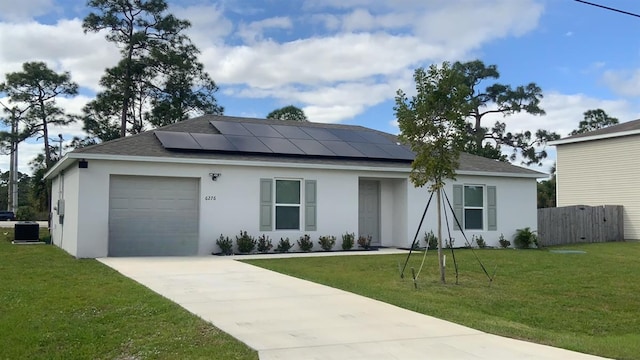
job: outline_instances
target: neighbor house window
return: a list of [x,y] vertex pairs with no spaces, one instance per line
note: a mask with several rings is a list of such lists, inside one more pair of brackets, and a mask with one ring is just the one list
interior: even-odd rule
[[301,189],[301,180],[275,180],[275,230],[300,230]]
[[464,185],[464,228],[468,230],[482,230],[484,222],[484,187],[480,185]]

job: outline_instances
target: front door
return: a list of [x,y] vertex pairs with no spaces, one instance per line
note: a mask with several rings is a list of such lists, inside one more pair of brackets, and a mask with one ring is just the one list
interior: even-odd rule
[[371,180],[360,180],[359,185],[359,222],[358,226],[359,232],[359,236],[372,236],[371,246],[381,246],[380,231],[380,185],[379,181]]

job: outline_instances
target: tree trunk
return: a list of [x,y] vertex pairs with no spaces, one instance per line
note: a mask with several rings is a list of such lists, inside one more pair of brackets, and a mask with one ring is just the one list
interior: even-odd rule
[[437,232],[438,240],[438,255],[440,274],[440,280],[442,284],[446,284],[445,275],[444,256],[443,252],[442,231],[441,210],[442,212],[441,191],[440,185],[437,190],[437,214],[438,228]]
[[125,86],[124,90],[121,116],[120,137],[126,137],[127,119],[127,113],[129,105],[130,98],[132,93],[131,89],[132,83],[132,73],[131,69],[132,67],[131,60],[132,62],[134,48],[132,42],[134,27],[132,21],[129,25],[129,40],[127,58],[126,66],[125,71]]
[[484,134],[482,131],[481,124],[481,117],[479,114],[479,109],[476,109],[476,112],[474,116],[475,117],[474,138],[475,136],[476,147],[479,151],[483,146]]
[[51,157],[51,153],[49,143],[47,117],[45,105],[43,98],[42,97],[38,100],[41,108],[41,116],[43,135],[45,155],[45,165],[48,170],[52,162]]

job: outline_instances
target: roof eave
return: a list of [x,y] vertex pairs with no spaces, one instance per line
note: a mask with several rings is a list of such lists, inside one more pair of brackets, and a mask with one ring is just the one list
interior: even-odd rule
[[[52,178],[79,159],[94,160],[131,161],[194,164],[227,165],[235,165],[242,164],[247,166],[264,167],[278,167],[301,168],[309,167],[309,163],[283,162],[268,162],[253,160],[237,160],[211,159],[207,160],[198,158],[151,157],[147,156],[116,155],[106,154],[79,153],[68,153],[45,174],[45,178]],[[386,167],[344,164],[314,164],[314,167],[324,169],[334,169],[378,171],[405,173],[411,172],[411,164]],[[499,172],[483,171],[457,170],[457,175],[484,176],[506,177],[519,178],[531,178],[535,179],[548,177],[548,174],[539,172],[533,173]]]
[[611,138],[621,137],[635,135],[640,135],[640,129],[636,130],[632,130],[612,133],[596,135],[579,137],[575,138],[570,137],[568,138],[557,140],[546,143],[552,146],[583,142],[590,141],[606,139]]
[[540,172],[534,173],[522,173],[500,172],[473,171],[465,170],[457,170],[456,175],[482,176],[506,177],[515,178],[529,178],[533,179],[546,178],[550,175],[545,173]]

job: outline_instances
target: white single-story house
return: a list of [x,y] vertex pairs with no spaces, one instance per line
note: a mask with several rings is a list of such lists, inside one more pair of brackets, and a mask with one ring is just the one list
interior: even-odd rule
[[555,146],[557,150],[556,181],[556,206],[587,205],[591,206],[604,205],[623,205],[624,239],[640,239],[640,189],[638,182],[640,175],[640,120],[636,120],[593,131],[568,137],[548,143]]
[[[304,234],[309,234],[316,244],[320,235],[336,236],[339,249],[342,234],[348,233],[372,237],[372,245],[390,247],[407,247],[411,244],[429,196],[427,188],[416,188],[409,179],[413,154],[392,135],[359,126],[266,120],[207,115],[131,136],[75,150],[65,155],[45,176],[52,181],[51,235],[53,243],[77,257],[203,255],[219,251],[215,241],[221,234],[233,238],[243,230],[254,236],[267,235],[276,243],[282,238],[289,238],[293,243]],[[462,154],[456,180],[446,184],[446,190],[468,236],[482,235],[488,245],[497,246],[501,233],[509,240],[517,229],[527,227],[536,228],[536,179],[546,175],[535,171],[476,156]],[[436,229],[435,200],[427,215],[421,234]],[[464,245],[460,230],[453,230],[454,246]]]

